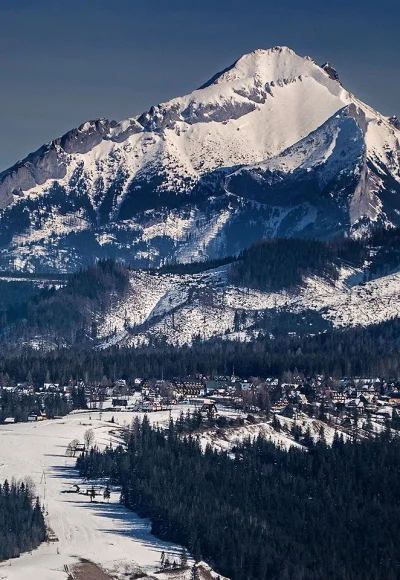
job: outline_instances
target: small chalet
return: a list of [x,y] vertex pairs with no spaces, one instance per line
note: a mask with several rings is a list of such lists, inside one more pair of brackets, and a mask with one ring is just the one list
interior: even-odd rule
[[206,418],[211,419],[217,419],[219,416],[217,408],[215,404],[212,400],[206,399],[205,399],[202,406],[200,410],[201,415]]
[[118,388],[125,387],[127,386],[126,380],[124,379],[119,379],[115,381],[114,386]]
[[45,382],[43,385],[44,390],[47,391],[59,391],[59,383],[49,383]]
[[332,396],[332,400],[334,404],[345,404],[347,399],[346,394],[340,392],[334,391],[333,390]]
[[75,453],[80,453],[85,452],[86,448],[85,444],[83,443],[77,443],[74,449]]

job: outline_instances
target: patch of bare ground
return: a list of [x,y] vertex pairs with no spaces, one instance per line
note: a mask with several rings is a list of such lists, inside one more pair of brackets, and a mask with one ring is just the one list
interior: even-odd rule
[[82,562],[71,567],[72,576],[73,580],[111,580],[111,576],[107,574],[95,564],[91,562]]
[[[159,570],[150,575],[144,573],[138,569],[135,570],[127,568],[123,570],[118,565],[118,571],[105,571],[92,562],[84,560],[77,564],[73,565],[70,569],[71,574],[68,580],[190,580],[192,577],[192,567],[172,569]],[[228,580],[228,579],[213,573],[207,564],[201,563],[196,565],[199,580]]]
[[199,571],[200,579],[203,580],[215,580],[215,577],[211,574],[209,570],[200,565],[198,569]]

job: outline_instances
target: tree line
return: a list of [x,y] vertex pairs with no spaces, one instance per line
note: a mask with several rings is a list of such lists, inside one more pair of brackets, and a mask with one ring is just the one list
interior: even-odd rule
[[200,373],[207,375],[231,375],[233,367],[238,376],[281,377],[286,371],[295,372],[310,377],[320,374],[337,377],[376,376],[392,379],[400,377],[400,319],[396,319],[364,328],[353,328],[345,330],[330,330],[314,336],[305,335],[293,336],[288,334],[272,338],[268,335],[261,336],[252,342],[246,343],[236,341],[216,339],[208,341],[196,341],[190,346],[177,347],[157,342],[135,348],[112,347],[102,351],[77,348],[65,349],[56,349],[47,353],[30,349],[0,354],[0,376],[8,376],[12,383],[25,380],[28,374],[38,387],[48,379],[65,385],[72,379],[76,380],[83,379],[86,383],[99,382],[105,378],[112,381],[122,378],[130,382],[135,378],[166,378],[183,377]]

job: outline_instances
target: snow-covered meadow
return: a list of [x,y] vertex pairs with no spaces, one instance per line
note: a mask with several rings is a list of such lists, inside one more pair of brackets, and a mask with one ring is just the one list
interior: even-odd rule
[[[0,565],[0,579],[15,580],[66,580],[65,565],[71,566],[83,559],[89,560],[112,572],[139,567],[146,573],[152,573],[159,567],[161,551],[165,552],[179,560],[180,547],[156,539],[150,532],[150,522],[139,517],[119,504],[119,493],[114,490],[109,504],[101,499],[91,504],[88,496],[75,493],[62,493],[81,481],[74,469],[75,459],[65,456],[66,447],[74,437],[82,441],[86,429],[93,429],[97,445],[104,446],[119,441],[119,422],[130,421],[133,415],[129,413],[102,413],[102,418],[93,412],[72,414],[62,419],[35,423],[24,423],[2,426],[0,430],[1,445],[0,464],[0,480],[13,477],[17,479],[32,478],[48,516],[48,523],[59,541],[41,545],[37,550]],[[151,415],[153,420],[167,420],[168,413],[161,416]],[[113,415],[116,424],[108,423]]]
[[[104,501],[101,493],[92,504],[85,492],[91,485],[83,482],[75,468],[75,458],[65,456],[67,447],[73,438],[83,442],[85,430],[92,429],[95,437],[94,444],[101,448],[122,443],[121,432],[136,417],[143,418],[143,414],[129,411],[75,411],[64,418],[40,422],[11,424],[0,426],[1,451],[0,456],[0,482],[14,478],[18,480],[31,479],[45,509],[47,523],[57,541],[42,544],[39,548],[18,558],[0,564],[0,580],[67,580],[66,565],[71,569],[82,561],[89,561],[98,565],[113,578],[126,578],[125,574],[141,571],[147,575],[159,572],[161,552],[165,552],[171,561],[179,561],[182,547],[155,538],[151,533],[151,524],[149,520],[141,518],[120,504],[118,490],[112,488],[110,502]],[[177,405],[170,411],[164,411],[148,414],[149,422],[166,426],[171,418],[177,419],[182,411],[193,410],[194,405]],[[218,576],[204,564],[207,578]],[[79,484],[81,493],[68,493],[75,484]],[[174,577],[180,580],[186,580],[186,573],[177,573]],[[220,410],[224,416],[234,416],[229,410]],[[159,580],[172,576],[156,573]]]

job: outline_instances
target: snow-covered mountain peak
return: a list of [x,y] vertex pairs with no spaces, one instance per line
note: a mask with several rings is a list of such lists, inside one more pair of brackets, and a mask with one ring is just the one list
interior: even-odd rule
[[[377,224],[400,225],[400,136],[398,120],[384,117],[343,88],[333,67],[328,63],[320,67],[311,58],[299,56],[288,47],[279,46],[246,54],[197,90],[152,107],[142,114],[119,122],[102,119],[87,122],[42,147],[0,175],[0,259],[9,266],[11,250],[19,267],[27,267],[36,258],[56,268],[71,269],[82,263],[79,247],[90,254],[90,258],[111,255],[141,264],[159,264],[166,260],[190,261],[236,253],[259,238],[280,235],[304,235],[322,237],[366,231]],[[49,235],[64,238],[61,244],[47,244]]]
[[302,57],[286,46],[278,46],[267,50],[259,49],[244,55],[231,66],[203,86],[204,89],[214,85],[233,84],[235,89],[237,83],[249,83],[261,84],[268,89],[276,85],[281,86],[310,77],[327,88],[331,92],[336,95],[341,95],[341,88],[337,83],[338,78],[334,78],[332,71],[336,72],[328,63],[320,68],[310,57]]

